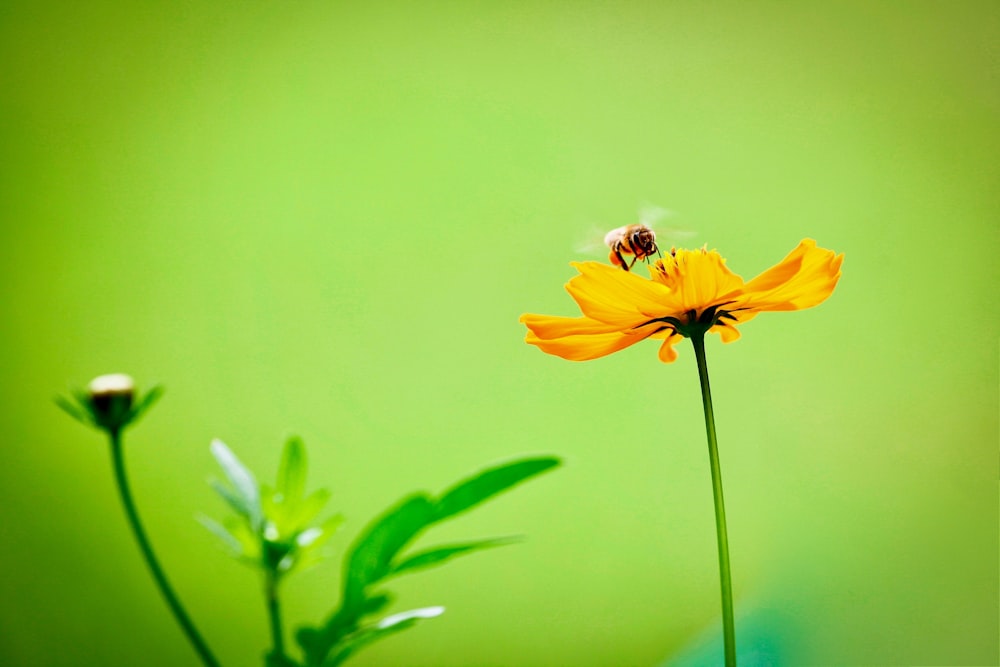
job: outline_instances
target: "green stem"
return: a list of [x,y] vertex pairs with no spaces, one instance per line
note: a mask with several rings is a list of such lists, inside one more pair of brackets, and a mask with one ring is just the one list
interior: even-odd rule
[[141,523],[132,497],[125,470],[123,452],[120,431],[109,431],[115,475],[121,499],[131,527],[151,573],[174,616],[206,667],[219,667],[219,663],[213,655],[188,616],[167,580],[165,575],[157,560]]
[[270,623],[273,647],[271,654],[273,661],[278,664],[286,664],[288,659],[284,652],[284,642],[280,608],[278,596],[278,585],[277,574],[272,570],[268,569],[265,573],[265,593]]
[[717,535],[723,619],[725,662],[726,667],[736,667],[735,631],[728,543],[721,473],[706,357],[703,331],[691,336],[696,355],[704,410],[712,479]]

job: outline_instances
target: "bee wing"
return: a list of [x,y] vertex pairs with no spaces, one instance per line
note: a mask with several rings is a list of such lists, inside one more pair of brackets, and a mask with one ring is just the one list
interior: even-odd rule
[[639,216],[639,223],[655,229],[658,223],[667,218],[673,216],[673,212],[657,205],[646,202],[640,205],[638,212]]
[[680,242],[698,236],[695,231],[677,227],[668,227],[663,225],[662,221],[675,215],[674,212],[654,204],[644,203],[639,207],[639,219],[640,223],[650,227],[656,234],[659,241]]
[[587,232],[574,247],[576,253],[595,256],[600,255],[606,255],[608,251],[608,247],[604,241],[607,230],[603,230],[596,225],[591,225]]

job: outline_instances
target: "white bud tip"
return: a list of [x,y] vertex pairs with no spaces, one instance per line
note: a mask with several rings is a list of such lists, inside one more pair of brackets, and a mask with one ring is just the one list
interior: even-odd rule
[[90,394],[95,396],[106,395],[119,395],[130,394],[134,392],[135,386],[134,380],[127,374],[113,374],[103,375],[93,379],[88,386]]

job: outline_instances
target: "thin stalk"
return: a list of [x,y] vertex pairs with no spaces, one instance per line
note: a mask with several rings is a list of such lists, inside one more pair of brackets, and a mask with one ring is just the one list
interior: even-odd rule
[[278,586],[277,573],[269,569],[265,573],[265,595],[269,617],[273,646],[271,655],[278,664],[284,664],[289,661],[284,652],[284,641],[278,593]]
[[704,333],[700,332],[691,336],[697,360],[703,403],[711,469],[717,534],[723,621],[725,662],[726,667],[736,667],[735,632],[729,554],[721,471],[704,342]]
[[213,655],[193,624],[170,585],[154,554],[139,517],[130,490],[125,469],[120,431],[111,431],[110,435],[114,472],[122,503],[134,535],[151,573],[174,616],[206,667],[220,667],[219,663]]

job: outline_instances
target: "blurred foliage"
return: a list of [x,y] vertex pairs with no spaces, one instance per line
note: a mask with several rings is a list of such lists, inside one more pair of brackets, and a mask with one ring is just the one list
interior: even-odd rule
[[[324,624],[300,629],[296,634],[309,666],[337,666],[362,648],[416,624],[422,619],[437,617],[445,608],[429,607],[396,613],[372,622],[366,618],[384,610],[393,598],[387,591],[374,589],[387,579],[442,564],[455,557],[518,541],[515,537],[484,539],[403,553],[406,547],[430,526],[456,516],[529,479],[558,466],[560,461],[550,456],[517,460],[489,468],[454,485],[436,498],[423,493],[410,494],[369,525],[345,556],[341,603]],[[210,447],[228,480],[228,485],[213,480],[212,486],[237,515],[221,524],[204,516],[200,521],[219,537],[234,557],[264,571],[270,586],[297,569],[320,562],[321,548],[344,519],[337,514],[316,525],[312,523],[330,496],[325,489],[306,495],[307,458],[303,442],[296,436],[286,441],[274,488],[260,485],[251,471],[218,439]],[[296,664],[278,649],[266,656],[271,666]]]
[[286,441],[275,486],[259,485],[251,471],[244,466],[225,444],[218,440],[213,441],[211,449],[229,481],[229,486],[213,479],[212,486],[237,514],[221,524],[207,517],[200,517],[201,522],[212,532],[219,536],[232,555],[242,561],[281,576],[319,561],[321,548],[343,521],[342,515],[333,515],[315,526],[311,524],[329,499],[329,492],[323,488],[305,496],[307,464],[304,444],[295,436]]

